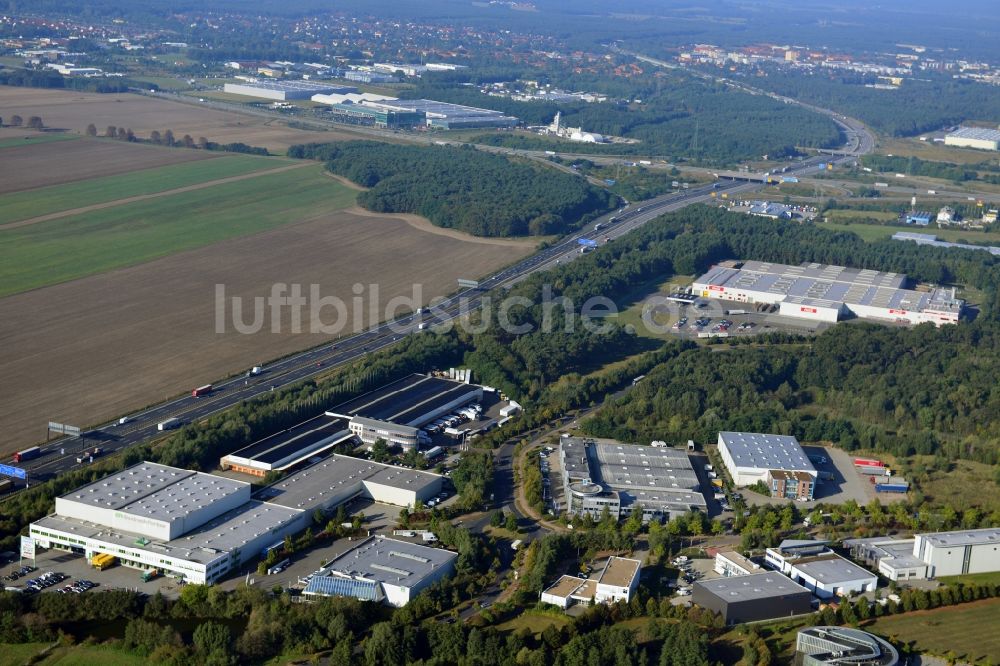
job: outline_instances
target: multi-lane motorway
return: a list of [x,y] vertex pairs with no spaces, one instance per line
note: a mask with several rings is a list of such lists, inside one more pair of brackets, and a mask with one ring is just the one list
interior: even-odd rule
[[[202,397],[183,396],[130,415],[126,424],[110,423],[85,432],[83,438],[63,438],[45,443],[40,456],[19,465],[28,471],[28,484],[46,480],[78,466],[76,458],[85,447],[100,446],[107,454],[165,435],[157,429],[157,424],[170,418],[192,423],[227,409],[243,401],[311,378],[335,366],[351,362],[369,353],[393,345],[404,335],[425,334],[422,329],[447,324],[480,306],[487,294],[516,283],[531,274],[577,258],[580,254],[580,239],[590,239],[600,243],[617,238],[661,215],[695,203],[709,202],[724,195],[730,196],[760,188],[760,182],[722,181],[712,184],[691,188],[632,205],[594,221],[581,231],[481,281],[478,288],[466,290],[432,305],[424,313],[408,315],[344,339],[287,357],[266,367],[262,374],[251,377],[234,377],[216,383],[210,394]],[[826,110],[810,107],[833,118],[843,129],[848,141],[844,150],[830,156],[819,156],[788,164],[785,173],[806,176],[818,171],[822,163],[848,160],[873,150],[874,138],[860,123]]]

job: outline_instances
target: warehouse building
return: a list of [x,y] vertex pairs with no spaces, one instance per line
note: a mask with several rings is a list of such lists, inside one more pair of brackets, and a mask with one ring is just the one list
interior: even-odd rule
[[1000,528],[981,529],[919,534],[915,536],[913,554],[928,565],[927,577],[936,577],[993,572],[1000,571]]
[[811,594],[806,588],[777,573],[759,573],[745,576],[738,576],[695,582],[692,587],[692,602],[700,607],[719,613],[727,624],[734,624],[787,617],[811,612]]
[[719,432],[717,443],[720,455],[735,485],[740,486],[749,486],[763,481],[771,491],[772,496],[808,500],[813,499],[818,473],[794,436],[753,433]]
[[301,100],[309,100],[313,95],[322,94],[338,94],[357,93],[357,88],[350,86],[292,80],[294,81],[266,81],[235,83],[225,83],[224,92],[238,95],[282,101]]
[[985,150],[997,151],[1000,147],[1000,131],[993,129],[969,127],[961,127],[953,132],[946,134],[945,139],[945,145],[960,147],[967,147]]
[[442,476],[336,455],[271,485],[252,500],[250,484],[224,477],[145,462],[86,485],[56,499],[54,513],[30,524],[30,535],[41,548],[59,548],[90,557],[101,553],[116,556],[123,565],[143,569],[158,569],[192,583],[212,584],[231,570],[259,556],[266,547],[309,526],[315,509],[329,510],[357,496],[406,507],[440,493]]
[[378,536],[374,536],[362,542],[335,559],[311,576],[303,592],[305,597],[346,596],[368,601],[381,602],[394,607],[403,607],[425,588],[455,573],[456,552]]
[[860,630],[846,627],[828,626],[815,626],[799,630],[796,641],[796,653],[794,663],[798,666],[897,666],[900,662],[898,651],[890,644],[881,638]]
[[442,129],[505,128],[515,127],[519,122],[518,118],[506,115],[498,111],[424,99],[402,99],[389,103],[385,103],[398,110],[422,113],[426,119],[426,126]]
[[418,448],[423,434],[420,428],[442,415],[448,414],[459,408],[482,400],[483,390],[481,386],[456,381],[444,378],[414,374],[336,406],[326,412],[327,416],[349,420],[349,431],[369,446],[379,439],[407,450]]
[[308,511],[250,499],[250,484],[212,475],[144,462],[87,485],[56,499],[55,512],[31,524],[30,535],[41,548],[60,548],[91,557],[100,553],[114,555],[125,565],[141,569],[159,569],[193,583],[212,583],[233,568],[260,555],[261,549],[285,536],[305,529],[311,519]]
[[876,320],[913,324],[929,322],[939,325],[958,322],[965,302],[956,298],[952,290],[939,288],[919,291],[906,288],[908,282],[907,275],[805,262],[799,266],[753,261],[714,266],[706,273],[695,280],[691,290],[696,296],[752,304],[779,305],[780,315],[833,323],[847,316]]
[[258,494],[258,498],[280,506],[311,512],[318,508],[328,512],[355,498],[365,498],[376,502],[412,508],[417,501],[425,502],[441,492],[442,477],[437,474],[335,454],[266,488]]
[[612,443],[601,443],[581,438],[565,437],[561,439],[559,452],[567,512],[572,515],[588,514],[599,520],[606,507],[615,518],[627,517],[635,508],[642,507],[644,521],[663,520],[695,510],[706,511],[706,501],[700,489],[698,478],[685,451],[675,449]]
[[312,456],[327,450],[352,437],[348,421],[344,419],[328,416],[324,414],[304,422],[289,429],[260,440],[244,448],[220,458],[220,467],[224,470],[233,470],[255,476],[264,477],[270,471],[284,471],[307,460]]
[[834,553],[812,557],[803,557],[791,562],[788,576],[811,591],[820,599],[829,599],[835,597],[844,597],[876,590],[878,580],[876,575]]
[[416,127],[425,124],[425,116],[418,112],[394,108],[382,103],[364,100],[354,103],[343,102],[332,104],[329,113],[332,119],[336,122],[353,125],[393,129],[404,129]]
[[1000,256],[1000,246],[972,245],[973,244],[951,242],[939,240],[935,234],[928,234],[909,232],[897,232],[892,237],[893,240],[907,241],[912,241],[920,245],[927,245],[936,247],[986,251],[995,256]]
[[540,598],[542,602],[552,604],[564,609],[576,603],[606,603],[629,602],[636,590],[640,581],[641,564],[640,560],[611,556],[601,573],[595,578],[588,579],[567,575],[563,575],[552,585],[543,591]]

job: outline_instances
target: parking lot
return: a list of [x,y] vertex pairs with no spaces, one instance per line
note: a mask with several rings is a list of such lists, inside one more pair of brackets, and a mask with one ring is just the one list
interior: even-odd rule
[[542,474],[543,484],[543,497],[547,509],[554,514],[558,514],[560,504],[558,499],[563,496],[562,477],[558,451],[555,447],[547,446],[538,452],[537,456],[533,455],[530,460],[537,460]]
[[[66,576],[65,580],[44,590],[45,593],[55,593],[60,588],[86,580],[97,584],[93,591],[107,589],[129,589],[152,594],[160,590],[165,596],[178,596],[180,587],[179,580],[162,576],[147,582],[142,581],[142,571],[122,566],[118,564],[102,571],[94,569],[83,555],[55,549],[39,550],[34,563],[38,570],[12,582],[4,581],[5,585],[23,590],[28,580],[36,578],[47,572],[60,573]],[[3,568],[2,572],[5,576],[20,567],[16,562]],[[32,560],[24,560],[24,564],[30,564]],[[81,592],[85,595],[91,591]]]
[[682,304],[672,301],[663,293],[649,296],[643,304],[643,310],[655,325],[664,333],[668,327],[670,334],[685,338],[716,337],[740,337],[776,331],[804,334],[820,332],[830,327],[830,323],[777,315],[777,306],[770,306],[713,299],[698,299],[692,304]]

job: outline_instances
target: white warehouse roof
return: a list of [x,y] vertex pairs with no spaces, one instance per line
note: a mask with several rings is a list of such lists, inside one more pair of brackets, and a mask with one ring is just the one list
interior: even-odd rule
[[766,469],[796,471],[804,471],[816,476],[818,472],[808,458],[796,438],[792,436],[754,433],[730,432],[719,432],[719,443],[727,448],[736,466],[742,468]]

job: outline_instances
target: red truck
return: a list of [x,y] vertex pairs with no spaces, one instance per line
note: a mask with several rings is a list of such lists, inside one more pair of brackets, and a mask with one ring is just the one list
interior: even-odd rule
[[212,391],[213,387],[211,384],[194,389],[192,392],[192,397],[198,397],[208,395]]
[[34,458],[40,455],[41,451],[40,447],[36,446],[14,453],[14,462],[17,463]]

